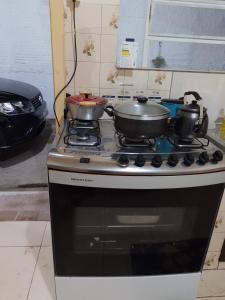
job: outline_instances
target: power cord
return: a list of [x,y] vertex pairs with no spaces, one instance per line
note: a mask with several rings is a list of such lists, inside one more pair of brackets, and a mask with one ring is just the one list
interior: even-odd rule
[[57,116],[56,109],[56,104],[59,97],[66,88],[67,88],[74,78],[76,73],[77,67],[77,48],[76,31],[76,25],[75,8],[76,7],[75,4],[76,0],[72,0],[73,3],[72,8],[73,23],[74,35],[74,69],[72,74],[69,80],[66,84],[58,93],[55,98],[54,102],[53,107],[55,118],[57,122],[58,126],[60,126],[59,120]]

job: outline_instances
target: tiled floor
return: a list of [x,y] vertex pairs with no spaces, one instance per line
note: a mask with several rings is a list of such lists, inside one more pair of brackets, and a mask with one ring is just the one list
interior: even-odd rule
[[55,292],[53,272],[52,251],[51,243],[50,226],[49,222],[43,221],[19,221],[15,222],[0,222],[0,299],[9,300],[55,300]]
[[21,190],[0,192],[0,221],[49,221],[50,218],[49,213],[49,206],[48,189],[34,189],[36,190],[28,189],[25,190],[23,189]]

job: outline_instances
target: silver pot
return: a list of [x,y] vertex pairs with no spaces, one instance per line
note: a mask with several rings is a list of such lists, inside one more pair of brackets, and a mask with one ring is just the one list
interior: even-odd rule
[[90,96],[86,94],[83,96],[84,95],[69,97],[66,100],[67,105],[73,119],[75,119],[85,121],[90,121],[97,120],[102,117],[103,113],[104,113],[104,109],[107,103],[107,100],[103,98],[91,96]]
[[114,108],[111,106],[107,106],[105,110],[110,116],[114,116],[115,127],[118,132],[128,138],[133,140],[136,139],[136,140],[146,138],[148,139],[157,137],[163,134],[167,130],[168,120],[170,115],[170,111],[165,107],[155,103],[147,103],[148,99],[143,97],[138,97],[138,102],[128,102],[118,106]]

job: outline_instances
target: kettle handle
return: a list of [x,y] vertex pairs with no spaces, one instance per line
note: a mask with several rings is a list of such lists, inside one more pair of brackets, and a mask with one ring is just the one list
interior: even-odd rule
[[195,97],[196,101],[198,101],[202,99],[200,95],[199,96],[198,92],[194,91],[187,91],[189,92],[185,92],[184,95],[184,96],[189,95],[193,95]]

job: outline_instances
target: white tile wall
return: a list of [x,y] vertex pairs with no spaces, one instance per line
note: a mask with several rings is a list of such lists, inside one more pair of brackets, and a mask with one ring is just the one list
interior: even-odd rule
[[77,34],[77,49],[78,61],[83,62],[100,62],[100,49],[101,45],[100,40],[101,39],[100,35],[96,34]]
[[116,54],[115,56],[116,50],[117,40],[115,35],[107,35],[105,34],[101,36],[101,62],[105,63],[106,62],[113,63],[111,62],[115,63],[116,59]]
[[99,88],[99,79],[100,69],[100,65],[99,63],[89,62],[78,62],[76,75],[75,78],[75,87],[77,88],[84,87]]
[[185,91],[192,90],[198,91],[202,97],[204,105],[208,108],[208,110],[210,121],[210,127],[214,127],[214,122],[218,115],[221,108],[225,108],[225,75],[221,74],[192,73],[187,73],[175,72],[173,76],[172,86],[171,91],[171,97],[175,98],[177,97],[181,97]]
[[101,32],[101,5],[93,3],[87,3],[78,1],[76,5],[76,11],[75,9],[76,15],[76,28],[78,33],[86,33],[90,34],[91,33],[100,34]]
[[102,8],[102,34],[111,34],[115,35],[117,34],[117,30],[119,25],[118,20],[119,22],[119,6],[117,5],[103,5]]
[[100,88],[110,88],[121,88],[124,82],[124,71],[116,68],[114,63],[101,63],[100,76]]
[[[116,37],[119,24],[118,20],[119,12],[119,0],[82,0],[77,2],[76,6],[76,17],[78,49],[78,60],[81,62],[90,62],[90,68],[92,75],[93,66],[91,63],[96,62],[101,64],[94,69],[99,69],[99,75],[95,74],[97,78],[94,83],[91,75],[87,75],[86,81],[83,75],[84,72],[80,71],[76,79],[76,84],[82,84],[82,88],[89,87],[87,88],[115,89],[115,95],[120,87],[121,82],[123,82],[123,71],[120,71],[120,75],[116,79],[114,84],[106,79],[109,71],[109,64],[115,64],[116,44]],[[221,74],[190,73],[180,72],[171,72],[149,71],[147,86],[145,90],[145,79],[142,85],[138,78],[145,77],[146,71],[137,71],[140,75],[136,76],[136,72],[133,72],[133,76],[125,76],[125,81],[137,85],[133,88],[130,86],[126,88],[124,93],[128,95],[132,94],[136,95],[146,93],[147,96],[154,94],[160,94],[167,98],[177,98],[183,96],[184,92],[188,90],[196,90],[203,96],[204,104],[208,109],[210,120],[210,127],[214,127],[214,122],[218,115],[220,109],[225,107],[225,75]],[[72,31],[71,18],[71,5],[67,4],[68,0],[64,0],[65,6],[65,30],[66,34],[65,43],[66,60],[73,61],[72,38],[68,33]],[[92,55],[83,54],[85,44],[88,38],[94,42],[94,49]],[[96,86],[98,77],[101,82]],[[80,90],[80,86],[76,86],[76,90]],[[81,75],[81,79],[78,78]]]

